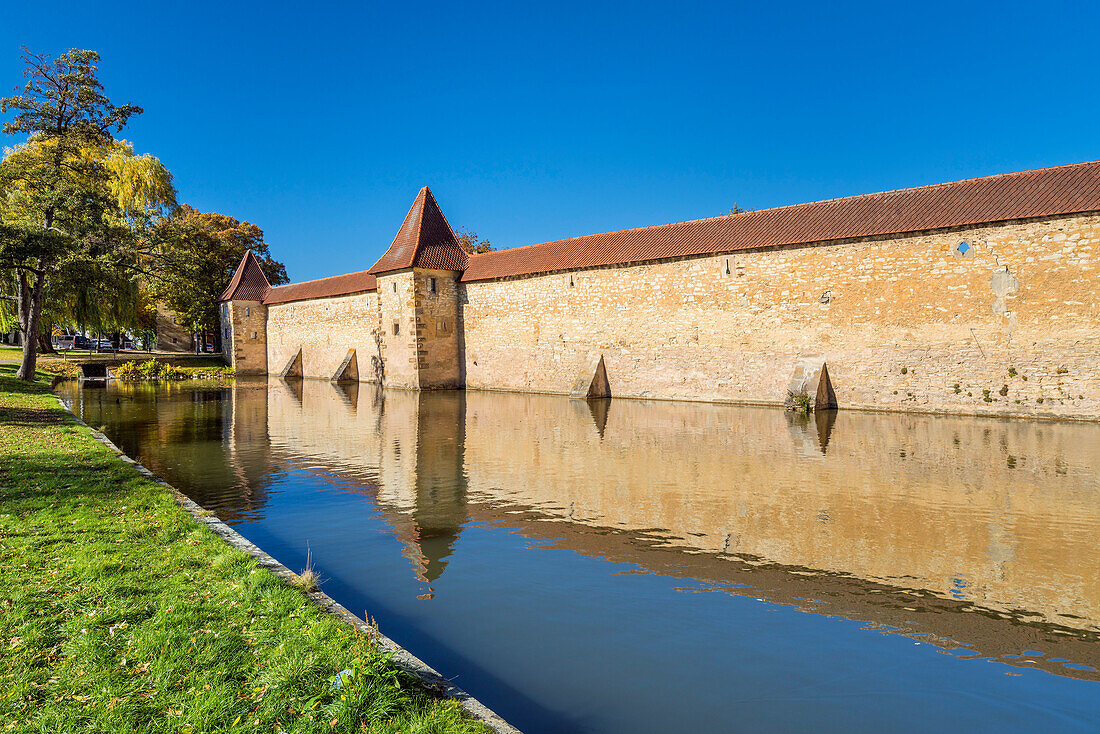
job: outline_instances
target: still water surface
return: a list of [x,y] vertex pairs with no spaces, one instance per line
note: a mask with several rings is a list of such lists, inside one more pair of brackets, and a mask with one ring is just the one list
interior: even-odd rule
[[374,616],[384,631],[526,732],[980,731],[1100,731],[1100,425],[843,412],[802,420],[771,409],[621,400],[588,403],[560,397],[469,392],[415,393],[327,382],[239,381],[235,387],[111,383],[105,390],[63,386],[63,397],[82,419],[104,430],[119,446],[291,568],[303,568],[308,547],[328,593],[354,612]]

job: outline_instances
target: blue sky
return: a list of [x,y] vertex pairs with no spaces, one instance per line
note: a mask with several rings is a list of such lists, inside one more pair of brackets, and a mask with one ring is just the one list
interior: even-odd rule
[[470,227],[499,247],[722,214],[735,203],[752,209],[1100,158],[1099,4],[1025,3],[568,3],[80,3],[8,4],[0,28],[0,86],[5,92],[20,83],[19,45],[54,54],[78,46],[102,53],[101,75],[114,101],[139,103],[147,111],[124,132],[140,152],[157,154],[174,173],[182,202],[257,223],[294,281],[368,268],[388,245],[421,185],[429,185],[454,228]]

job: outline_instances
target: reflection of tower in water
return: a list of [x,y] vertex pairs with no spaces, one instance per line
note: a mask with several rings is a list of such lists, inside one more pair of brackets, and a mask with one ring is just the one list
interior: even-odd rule
[[463,466],[465,415],[465,393],[460,391],[422,393],[418,395],[420,406],[417,416],[417,449],[416,502],[413,519],[417,534],[415,547],[405,544],[418,566],[418,576],[427,583],[435,581],[443,572],[467,517],[466,508],[466,483]]
[[[463,467],[465,424],[465,393],[460,391],[387,393],[381,407],[383,432],[394,427],[395,445],[383,450],[383,462],[390,456],[396,461],[398,471],[383,469],[383,476],[402,485],[399,491],[403,513],[386,513],[404,547],[404,555],[413,562],[418,580],[428,584],[437,580],[445,570],[462,528],[467,521],[466,500],[467,485]],[[421,598],[431,598],[434,592],[430,588]],[[405,438],[398,443],[398,436]]]
[[262,379],[250,380],[241,378],[235,381],[234,388],[226,393],[226,405],[231,409],[231,418],[227,420],[228,434],[226,438],[228,463],[237,480],[225,489],[234,488],[239,496],[231,502],[219,501],[219,515],[226,520],[240,519],[263,508],[267,501],[267,492],[275,467],[272,461],[268,431],[268,382]]

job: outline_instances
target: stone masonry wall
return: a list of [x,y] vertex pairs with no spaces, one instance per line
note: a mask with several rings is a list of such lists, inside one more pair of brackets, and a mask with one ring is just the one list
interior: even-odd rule
[[[268,373],[267,344],[267,308],[260,301],[247,301],[240,300],[221,303],[221,327],[223,331],[223,353],[227,356],[227,360],[239,375],[260,375]],[[229,329],[226,337],[225,328]]]
[[377,293],[380,315],[380,346],[384,368],[384,382],[387,386],[409,389],[419,389],[419,381],[414,272],[410,269],[379,276],[377,280]]
[[[824,355],[841,408],[1100,418],[1100,274],[1097,257],[1100,216],[1062,217],[826,245],[793,247],[463,284],[461,318],[464,326],[466,387],[567,394],[590,355],[604,354],[612,395],[772,404],[781,403],[799,355]],[[964,240],[971,247],[964,257],[954,250]]]
[[[414,281],[416,312],[416,338],[419,375],[419,385],[421,389],[459,388],[463,386],[462,357],[460,350],[460,325],[458,317],[459,295],[458,272],[438,270],[415,269]],[[434,292],[431,286],[434,279]]]
[[190,352],[193,347],[192,335],[175,321],[175,312],[160,304],[156,304],[155,317],[155,331],[158,350],[170,352]]
[[377,381],[380,368],[377,336],[379,320],[378,295],[375,291],[344,296],[272,305],[268,306],[268,323],[267,357],[271,373],[278,375],[298,350],[302,350],[303,377],[331,379],[346,356],[349,349],[355,349],[360,381]]

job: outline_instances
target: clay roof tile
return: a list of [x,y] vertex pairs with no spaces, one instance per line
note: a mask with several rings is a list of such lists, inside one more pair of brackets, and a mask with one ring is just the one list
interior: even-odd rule
[[472,256],[462,278],[465,282],[520,275],[709,254],[774,246],[819,244],[843,239],[915,232],[1051,215],[1100,211],[1100,160],[1057,167],[849,197],[665,225],[582,236]]
[[467,263],[467,255],[458,242],[428,187],[423,187],[419,193],[389,248],[367,272],[375,275],[391,271],[413,267],[459,271],[465,270]]
[[376,278],[366,270],[352,273],[303,282],[271,287],[264,301],[265,304],[274,304],[318,298],[346,295],[376,290]]
[[269,283],[252,251],[248,250],[244,254],[229,284],[217,300],[221,301],[236,300],[250,300],[263,301],[270,287]]

